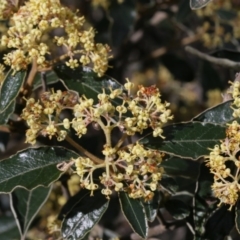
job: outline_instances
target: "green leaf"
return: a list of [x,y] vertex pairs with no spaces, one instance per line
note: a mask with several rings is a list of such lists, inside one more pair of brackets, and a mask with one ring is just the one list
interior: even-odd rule
[[182,22],[185,20],[191,15],[192,11],[189,5],[189,2],[185,0],[181,0],[178,7],[178,11],[176,15],[176,19],[179,23],[179,21]]
[[146,239],[148,232],[148,227],[146,214],[140,201],[141,200],[130,198],[127,193],[123,192],[120,192],[119,195],[120,203],[122,211],[127,220],[134,231],[140,236],[145,239]]
[[26,74],[27,73],[22,71],[16,72],[13,76],[13,71],[9,71],[8,74],[5,79],[1,88],[0,97],[0,113],[2,113],[14,100],[17,96],[22,86],[25,79]]
[[232,9],[231,10],[227,10],[222,8],[218,10],[217,9],[217,14],[219,17],[220,18],[223,20],[230,21],[237,17],[237,12]]
[[[45,73],[46,83],[48,85],[53,84],[59,81],[59,79],[55,72],[53,71],[49,71]],[[33,85],[33,90],[35,90],[40,87],[42,86],[42,84],[41,73],[37,73],[37,74],[34,80]]]
[[166,189],[172,193],[174,193],[178,190],[178,186],[177,183],[174,178],[168,176],[164,174],[161,180],[160,179],[160,184]]
[[202,1],[198,0],[190,0],[190,8],[196,10],[194,9],[198,9],[202,8],[208,4],[211,0],[200,0]]
[[[110,86],[113,90],[115,89],[119,89],[123,88],[123,86],[115,80],[107,76],[99,77],[97,75],[92,69],[87,67],[79,68],[73,70],[69,68],[65,65],[59,65],[54,69],[56,73],[62,81],[65,86],[70,90],[72,90],[78,92],[80,96],[84,95],[88,98],[92,98],[95,102],[99,102],[98,101],[97,95],[103,92],[103,89],[105,89],[105,92],[108,93],[110,92],[109,88]],[[121,104],[122,100],[121,102],[120,98],[118,102],[115,98],[116,105]]]
[[[124,1],[120,4],[117,0],[111,0],[110,2],[110,6],[108,10],[109,17],[111,18],[111,22],[110,26],[108,30],[110,32],[111,36],[111,45],[115,48],[120,48],[120,47],[128,35],[130,31],[134,28],[134,24],[136,20],[137,13],[136,12],[137,7],[136,6],[136,1],[132,0]],[[121,29],[120,31],[118,30]]]
[[0,125],[5,125],[7,123],[10,116],[14,111],[15,107],[15,101],[12,101],[8,107],[7,105],[7,108],[2,111],[4,112],[0,113]]
[[209,148],[213,148],[215,144],[219,144],[219,141],[225,138],[225,127],[218,125],[210,124],[208,123],[192,122],[185,123],[175,124],[164,127],[163,135],[167,138],[164,139],[156,137],[153,137],[151,133],[138,141],[142,144],[147,148],[159,150],[166,153],[184,158],[189,158],[196,159],[202,156],[209,154]]
[[239,62],[240,60],[240,52],[238,51],[234,51],[230,49],[218,49],[218,50],[211,52],[211,54],[210,55],[215,57],[228,59],[234,61]]
[[208,109],[192,119],[192,121],[198,121],[207,123],[224,124],[231,122],[234,120],[233,114],[233,110],[231,107],[232,101],[228,101]]
[[147,218],[149,222],[153,222],[155,219],[156,218],[162,196],[161,192],[157,192],[157,190],[154,194],[154,196],[152,200],[147,202],[142,200],[142,203],[144,207]]
[[240,202],[238,199],[238,201],[235,208],[235,225],[238,232],[239,234],[240,232]]
[[25,239],[25,237],[30,226],[36,215],[39,211],[48,198],[49,195],[51,191],[51,187],[46,188],[41,186],[29,191],[23,188],[18,188],[13,191],[10,195],[10,198],[11,208],[18,226],[22,239]]
[[230,232],[234,226],[235,222],[234,223],[235,213],[233,208],[231,211],[228,208],[230,207],[225,205],[220,208],[217,209],[208,220],[206,223],[205,228],[204,240],[205,239],[225,239],[223,238],[230,234]]
[[59,178],[63,172],[57,169],[56,164],[78,157],[78,154],[70,150],[66,149],[62,147],[40,147],[38,148],[31,148],[21,151],[14,155],[9,158],[0,161],[0,192],[7,193],[11,192],[14,189],[19,186],[23,187],[30,190],[40,185],[43,186],[48,186]]
[[173,176],[177,176],[194,179],[197,179],[198,177],[200,165],[200,163],[196,161],[192,161],[188,159],[184,159],[172,156],[168,159],[162,162],[161,165],[164,169],[164,172],[168,175]]
[[14,217],[10,216],[0,216],[0,239],[3,240],[19,240],[21,238],[19,233],[17,225],[15,220]]
[[109,202],[99,189],[94,191],[94,196],[90,196],[90,191],[85,189],[81,191],[73,197],[69,199],[69,200],[63,208],[60,214],[59,219],[63,218],[62,229],[62,234],[64,239],[79,239],[77,240],[83,239],[88,232],[93,228],[96,223],[98,223],[105,211],[107,210]]
[[170,199],[165,203],[165,206],[168,211],[171,215],[171,216],[177,220],[181,220],[189,216],[190,212],[190,206],[189,206],[184,202],[179,199],[175,199],[174,197]]
[[[205,225],[210,216],[212,215],[217,208],[217,202],[215,198],[213,198],[212,193],[211,185],[213,184],[213,174],[210,173],[210,169],[204,164],[206,163],[202,163],[200,167],[199,176],[196,185],[193,202],[193,217],[194,227],[196,234],[196,236],[202,237],[204,235],[205,231]],[[202,239],[204,238],[200,238],[198,239]]]

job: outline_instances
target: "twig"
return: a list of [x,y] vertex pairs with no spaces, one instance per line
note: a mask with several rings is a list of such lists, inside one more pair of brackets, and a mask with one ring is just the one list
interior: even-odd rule
[[28,95],[32,86],[34,79],[37,73],[38,72],[36,59],[34,59],[32,63],[31,69],[29,73],[26,81],[25,85],[24,89],[25,88],[23,93],[24,95]]
[[74,147],[88,157],[94,162],[98,164],[100,164],[104,162],[104,161],[100,159],[94,155],[89,152],[84,148],[72,139],[71,137],[67,136],[65,140],[68,142]]
[[121,147],[125,140],[128,136],[126,133],[124,133],[121,138],[118,142],[115,147],[117,151],[120,147]]
[[236,70],[240,70],[240,62],[237,62],[229,60],[225,58],[217,58],[209,55],[205,53],[203,53],[192,47],[188,46],[185,49],[185,50],[193,55],[194,55],[202,59],[215,64],[218,65],[225,67],[231,68]]

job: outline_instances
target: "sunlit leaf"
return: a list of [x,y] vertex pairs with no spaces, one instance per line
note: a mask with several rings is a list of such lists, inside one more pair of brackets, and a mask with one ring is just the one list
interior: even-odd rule
[[0,192],[6,193],[10,192],[17,187],[20,186],[30,190],[40,185],[43,186],[48,186],[59,178],[63,172],[59,170],[56,165],[59,163],[66,161],[67,163],[72,158],[79,157],[76,153],[70,150],[66,149],[62,147],[41,147],[37,148],[31,148],[21,151],[14,155],[6,159],[0,161]]
[[190,5],[191,9],[198,9],[202,8],[208,4],[211,0],[190,0]]
[[191,122],[185,123],[175,124],[164,127],[163,135],[166,137],[163,139],[159,137],[153,137],[151,133],[138,141],[146,147],[151,149],[155,149],[177,156],[184,158],[189,158],[196,159],[202,156],[209,154],[209,148],[211,148],[225,138],[225,127],[218,125],[210,124],[209,123]]
[[197,116],[193,118],[193,121],[198,121],[207,123],[224,124],[228,123],[234,120],[233,114],[233,110],[231,107],[232,101],[228,101],[208,109],[201,113]]
[[94,196],[90,196],[91,191],[84,189],[77,194],[73,197],[69,199],[69,200],[63,208],[60,214],[59,219],[63,219],[62,228],[62,232],[64,239],[79,239],[77,240],[83,239],[86,235],[94,226],[99,221],[106,210],[107,210],[109,202],[99,189],[94,191]]

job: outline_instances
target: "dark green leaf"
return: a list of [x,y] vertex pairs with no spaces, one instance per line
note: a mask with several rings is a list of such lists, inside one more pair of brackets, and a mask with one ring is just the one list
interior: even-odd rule
[[[53,84],[59,81],[59,79],[55,72],[53,71],[49,71],[45,73],[46,82],[44,82],[48,85]],[[35,90],[40,87],[42,86],[42,80],[41,73],[37,73],[37,74],[34,80],[33,86],[33,90]]]
[[27,73],[22,71],[16,72],[13,76],[13,71],[9,71],[9,72],[5,79],[1,88],[0,97],[0,113],[2,113],[14,100],[17,96],[22,86],[25,79],[26,74]]
[[171,215],[171,216],[177,220],[181,220],[189,216],[190,212],[190,206],[187,205],[187,204],[180,200],[179,199],[171,198],[165,204],[165,206],[168,211]]
[[17,187],[20,186],[30,190],[40,185],[43,186],[49,186],[53,182],[57,180],[63,172],[57,169],[56,164],[78,157],[76,153],[62,147],[40,147],[38,148],[31,148],[21,151],[14,155],[9,158],[0,161],[0,192],[6,193],[10,192]]
[[237,17],[237,12],[232,9],[230,10],[223,9],[219,9],[218,11],[217,9],[217,14],[219,17],[220,18],[224,20],[228,21],[232,20]]
[[106,210],[107,210],[109,202],[99,189],[94,191],[94,196],[90,196],[90,190],[82,190],[68,201],[61,212],[59,217],[60,219],[64,218],[62,225],[62,232],[64,239],[77,239],[79,240],[84,238],[85,236],[94,226],[99,221]]
[[159,207],[160,202],[162,198],[162,196],[161,192],[156,192],[155,191],[154,196],[152,200],[147,202],[143,201],[142,202],[142,203],[144,207],[147,218],[149,222],[153,222],[157,215],[157,214]]
[[186,123],[175,124],[164,127],[164,131],[163,135],[167,138],[164,139],[156,137],[154,137],[150,134],[139,140],[145,147],[152,149],[156,149],[167,153],[171,155],[179,156],[185,158],[189,158],[196,159],[202,156],[209,154],[209,148],[211,148],[221,140],[225,138],[225,127],[217,125],[207,123],[191,122]]
[[[92,98],[95,102],[99,102],[97,96],[98,94],[103,92],[103,89],[105,89],[105,92],[108,93],[110,92],[109,87],[113,89],[117,89],[122,88],[122,85],[115,80],[107,76],[104,76],[100,78],[97,75],[91,68],[86,67],[80,68],[73,70],[64,65],[60,65],[55,68],[56,75],[57,74],[62,81],[63,83],[68,89],[78,92],[80,96],[84,95],[88,98]],[[116,102],[116,104],[120,104],[121,100],[120,102]]]
[[18,188],[13,191],[10,195],[10,198],[12,211],[15,217],[22,239],[25,239],[25,237],[29,228],[31,223],[43,205],[46,201],[51,191],[51,187],[47,188],[41,186],[29,191],[23,188]]
[[10,216],[1,216],[0,219],[0,239],[3,240],[19,240],[21,238],[14,217]]
[[211,53],[210,55],[215,57],[228,59],[234,61],[239,62],[240,60],[240,52],[231,50],[232,49],[221,49],[217,50]]
[[174,178],[170,177],[166,175],[163,175],[162,179],[160,180],[160,184],[166,189],[172,193],[174,193],[178,190],[178,186]]
[[170,157],[170,158],[162,162],[161,165],[164,169],[164,172],[168,175],[184,177],[193,179],[197,179],[199,172],[200,163],[196,161],[192,161],[188,159],[184,159],[176,157]]
[[119,2],[115,0],[111,0],[111,4],[108,11],[109,11],[109,15],[111,18],[111,24],[109,29],[111,34],[111,43],[114,47],[118,47],[122,44],[132,28],[135,21],[136,15],[137,17],[136,10],[135,1],[133,0],[123,1],[120,5]]
[[192,11],[190,7],[189,2],[185,0],[181,0],[179,4],[178,11],[176,15],[176,20],[181,22],[185,20],[189,17],[190,14],[191,16]]
[[140,200],[130,198],[127,193],[123,192],[121,192],[120,191],[119,196],[121,207],[123,213],[130,225],[137,234],[139,234],[142,238],[146,239],[148,233],[148,229],[147,218]]
[[240,232],[240,201],[238,201],[235,208],[235,225],[238,232],[239,234]]
[[227,209],[230,207],[225,205],[220,208],[210,217],[206,223],[205,228],[204,240],[205,239],[224,239],[225,236],[229,235],[230,232],[234,226],[235,222],[234,223],[235,213],[233,209],[230,211]]
[[0,125],[3,125],[7,123],[10,116],[14,111],[15,107],[15,101],[12,101],[9,106],[5,109],[4,109],[2,113],[0,113]]
[[203,93],[206,94],[208,90],[217,89],[223,90],[224,88],[224,83],[221,78],[221,74],[220,76],[219,71],[216,70],[212,64],[212,63],[205,61],[201,61],[199,77],[200,77],[202,86],[203,88]]
[[208,109],[200,114],[198,116],[194,117],[192,121],[198,121],[207,123],[224,124],[225,124],[234,120],[234,117],[232,116],[233,112],[233,110],[231,107],[232,101],[228,101]]
[[202,163],[201,166],[197,183],[196,182],[196,187],[194,196],[193,207],[193,221],[195,226],[195,230],[197,238],[195,239],[203,239],[203,236],[205,232],[205,226],[206,222],[209,218],[214,212],[217,208],[217,202],[215,198],[213,198],[212,193],[211,185],[213,184],[213,176],[210,172],[210,168],[206,167],[205,163]]

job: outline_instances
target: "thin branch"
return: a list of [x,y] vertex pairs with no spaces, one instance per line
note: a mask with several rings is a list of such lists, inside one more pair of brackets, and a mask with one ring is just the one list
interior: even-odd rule
[[88,157],[95,163],[100,164],[104,162],[104,161],[94,155],[89,152],[84,148],[72,139],[71,137],[67,136],[65,140],[68,142],[74,147]]
[[23,93],[24,95],[28,95],[30,91],[30,90],[32,87],[34,79],[38,71],[37,66],[37,62],[35,58],[32,63],[31,69],[29,73],[26,81],[25,85],[24,89],[25,88]]
[[202,59],[215,64],[218,65],[225,67],[231,68],[236,70],[240,70],[240,62],[231,61],[231,60],[224,58],[215,58],[217,57],[209,56],[208,54],[200,52],[200,51],[192,47],[188,46],[185,49],[185,50],[193,55],[194,55]]
[[124,133],[121,138],[117,143],[115,146],[116,151],[117,150],[121,147],[125,140],[128,136],[126,133]]

